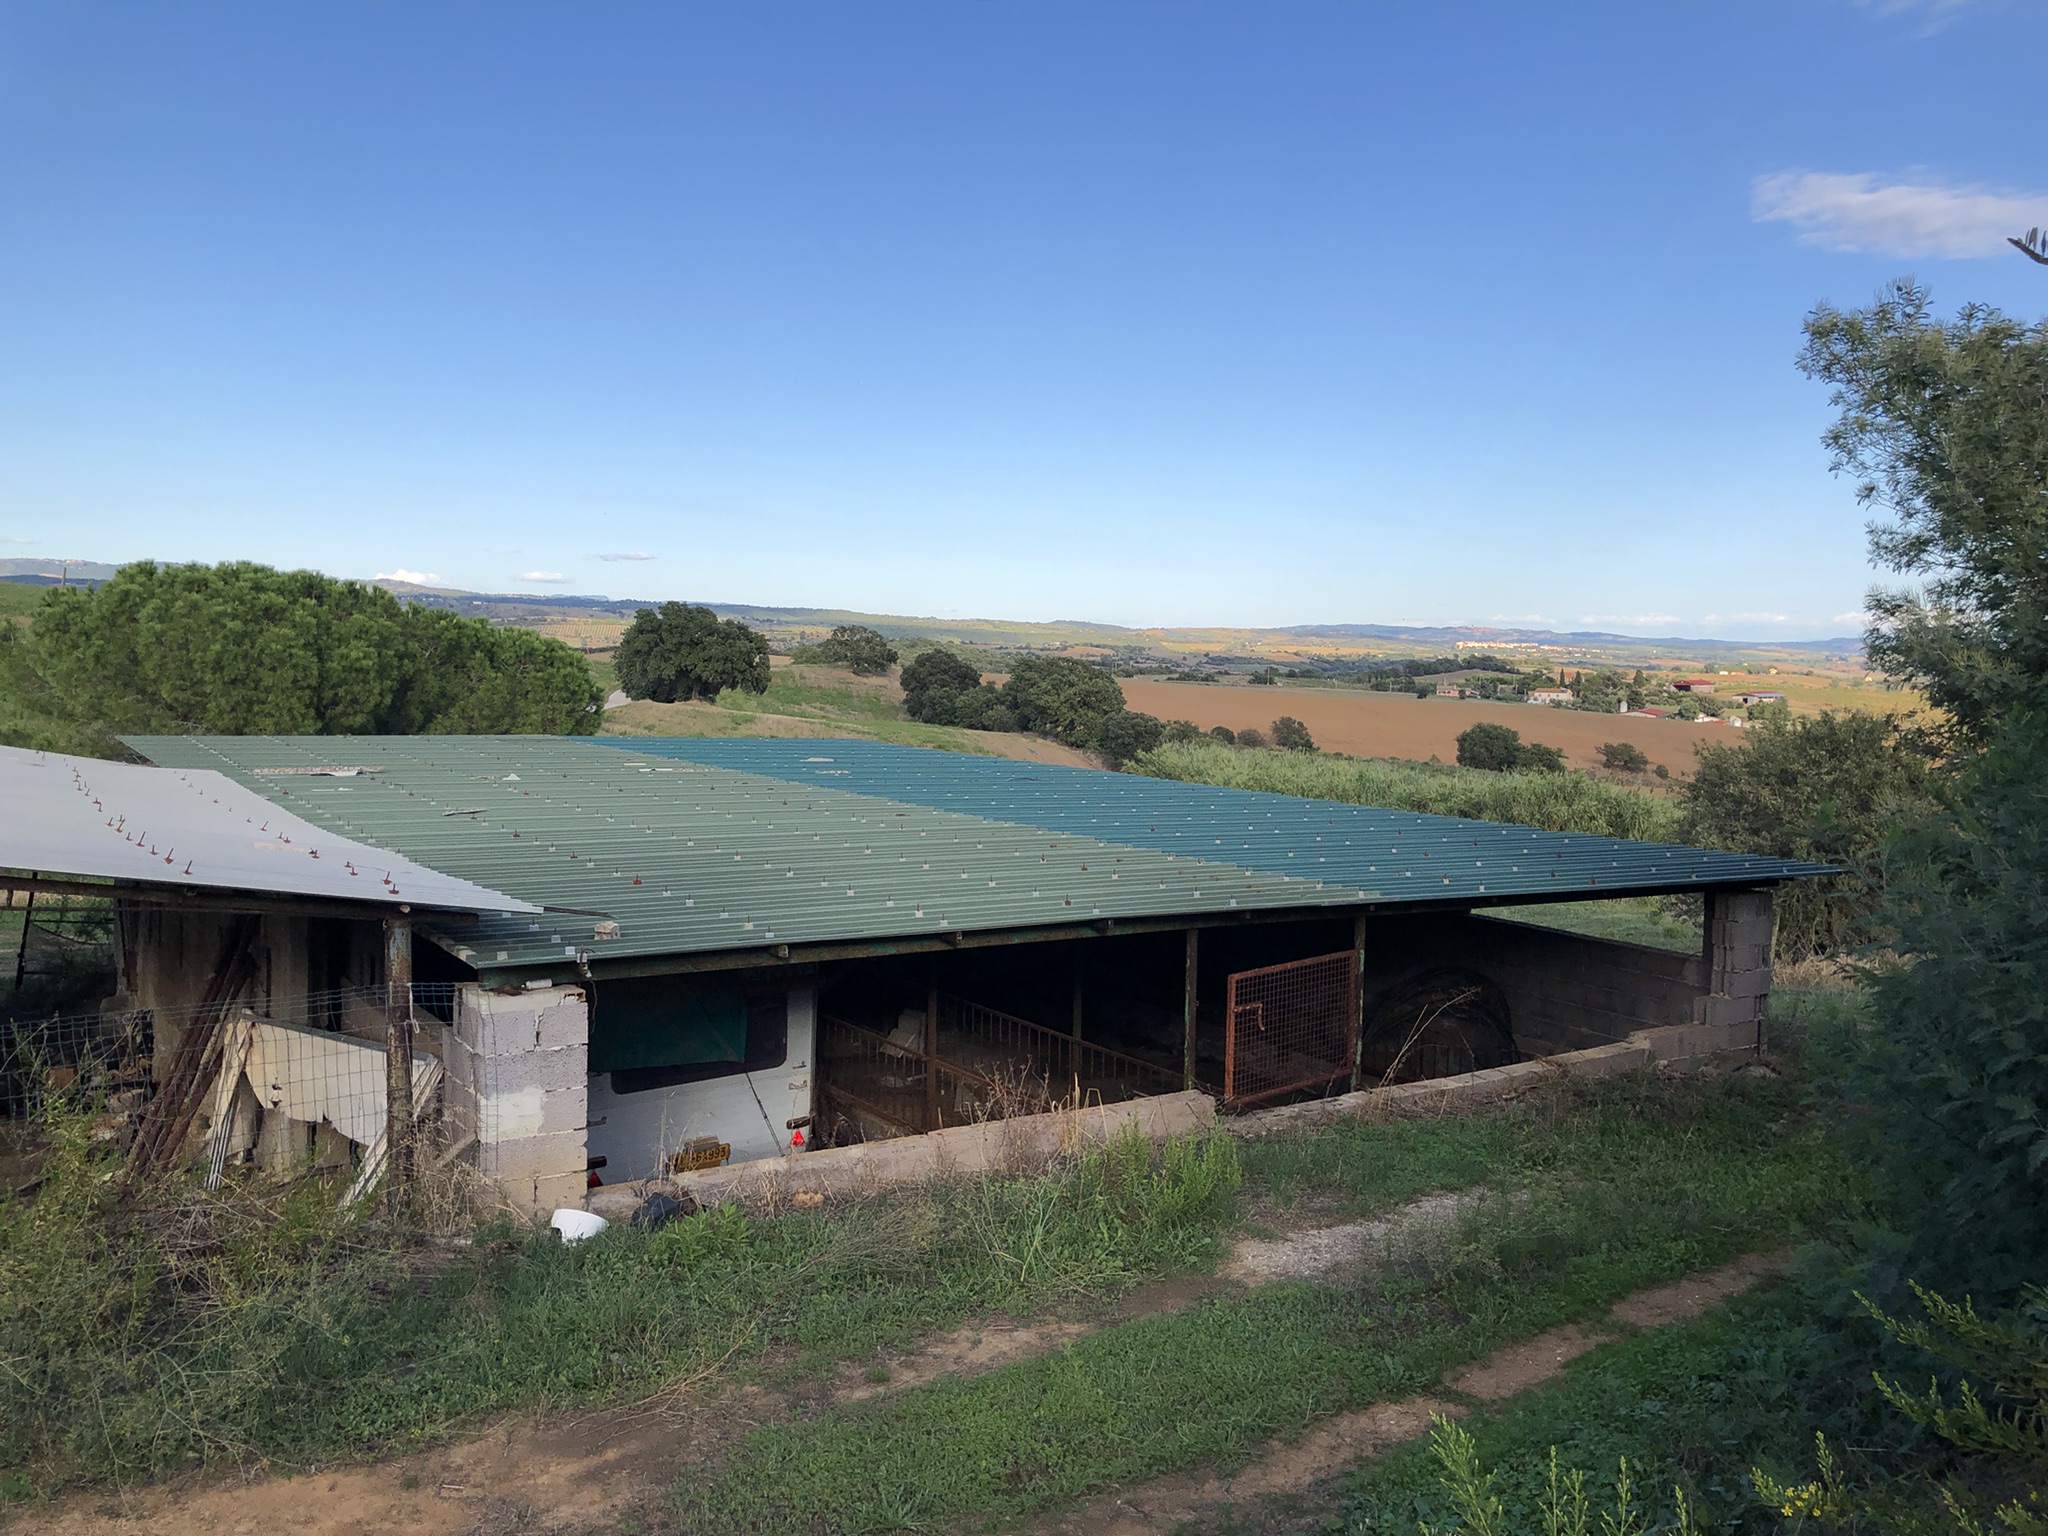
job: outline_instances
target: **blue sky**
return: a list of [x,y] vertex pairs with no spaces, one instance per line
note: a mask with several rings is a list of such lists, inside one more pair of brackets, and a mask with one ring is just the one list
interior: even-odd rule
[[460,586],[1147,624],[1502,622],[1654,633],[1801,638],[1850,632],[1868,582],[1860,509],[1825,469],[1825,395],[1793,369],[1801,317],[1817,299],[1861,304],[1890,276],[1917,274],[1945,309],[1973,297],[2031,315],[2048,308],[2048,279],[1998,238],[2048,220],[2048,164],[2034,114],[2048,23],[2040,2],[1697,4],[514,4],[0,4],[0,556],[260,560],[360,576],[406,571]]

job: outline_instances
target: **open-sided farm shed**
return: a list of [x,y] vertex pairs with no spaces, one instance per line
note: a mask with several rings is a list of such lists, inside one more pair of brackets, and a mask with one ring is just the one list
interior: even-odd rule
[[[209,771],[329,835],[390,852],[536,911],[418,912],[414,984],[439,998],[421,1045],[443,1067],[444,1134],[475,1146],[480,1166],[523,1202],[569,1204],[593,1168],[607,1183],[715,1158],[767,1157],[801,1144],[902,1134],[1073,1100],[1117,1099],[1197,1085],[1235,1107],[1480,1067],[1616,1040],[1645,1025],[1702,1024],[1733,1045],[1755,1045],[1769,984],[1771,886],[1819,870],[1778,861],[856,741],[312,737],[135,739],[134,747],[165,768]],[[1658,892],[1704,892],[1708,917],[1701,953],[1679,955],[1487,918],[1486,907]],[[305,977],[307,995],[382,983],[374,925],[351,940],[346,917],[281,914],[261,921],[262,969]],[[182,954],[136,966],[131,1009],[192,1008],[229,917],[179,916]],[[275,990],[264,1006],[295,1028],[347,1028],[335,1014],[297,1018]]]

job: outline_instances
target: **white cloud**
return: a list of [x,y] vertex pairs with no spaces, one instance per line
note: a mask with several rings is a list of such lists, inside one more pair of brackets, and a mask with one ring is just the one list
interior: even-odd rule
[[1867,626],[1870,622],[1871,616],[1866,612],[1859,610],[1833,615],[1830,622],[1839,625]]
[[591,554],[588,558],[606,562],[645,561],[653,560],[657,557],[649,552],[612,552]]
[[563,573],[550,571],[529,571],[522,574],[519,579],[523,582],[541,584],[565,583],[569,579]]
[[1504,624],[1519,626],[1530,625],[1539,625],[1546,626],[1554,622],[1549,616],[1538,614],[1510,615],[1498,613],[1490,616],[1489,623]]
[[1969,258],[2007,254],[2006,238],[2048,221],[2048,193],[2000,191],[1973,185],[1945,185],[1931,178],[1885,181],[1876,173],[1786,171],[1758,177],[1752,184],[1752,218],[1758,222],[1786,222],[1798,229],[1800,243],[1837,251],[1878,253],[1903,257]]
[[1916,15],[1922,18],[1921,35],[1928,35],[1941,29],[1960,12],[1972,4],[1975,0],[1855,0],[1861,7],[1874,10],[1881,15]]
[[1704,622],[1711,625],[1736,623],[1749,624],[1784,624],[1792,622],[1789,616],[1782,613],[1766,612],[1744,612],[1725,615],[1717,614],[1705,615]]
[[1579,616],[1579,622],[1591,624],[1596,623],[1642,625],[1666,625],[1680,622],[1677,616],[1665,613],[1647,613],[1634,615],[1614,614],[1588,614]]
[[0,535],[0,544],[24,546],[32,546],[40,543],[39,540],[19,538],[8,536]]
[[417,585],[438,585],[442,579],[436,574],[409,570],[401,566],[390,573],[377,573],[373,580],[390,580]]

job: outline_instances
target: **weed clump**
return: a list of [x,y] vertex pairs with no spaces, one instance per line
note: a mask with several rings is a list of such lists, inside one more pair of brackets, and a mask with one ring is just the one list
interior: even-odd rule
[[1029,1311],[1116,1293],[1153,1274],[1213,1265],[1239,1182],[1235,1144],[1219,1134],[1176,1142],[1160,1153],[1133,1135],[1027,1178],[991,1177],[878,1198],[829,1215],[809,1210],[756,1220],[731,1205],[711,1208],[645,1233],[619,1223],[592,1240],[565,1246],[546,1228],[500,1215],[477,1224],[459,1241],[341,1213],[324,1185],[248,1182],[210,1193],[182,1180],[132,1190],[82,1113],[48,1113],[37,1182],[0,1200],[0,1470],[9,1487],[44,1492],[72,1483],[143,1478],[211,1460],[256,1460],[298,1465],[391,1452],[429,1442],[484,1412],[651,1399],[743,1367],[777,1345],[816,1365],[871,1353],[984,1311]]

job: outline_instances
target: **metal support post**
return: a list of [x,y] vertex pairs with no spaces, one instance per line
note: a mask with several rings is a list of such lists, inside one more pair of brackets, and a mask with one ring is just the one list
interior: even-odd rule
[[1081,952],[1077,949],[1072,957],[1071,987],[1071,1036],[1076,1041],[1083,1039],[1084,1006],[1083,977],[1083,961]]
[[1198,987],[1199,930],[1189,928],[1185,936],[1184,987],[1183,1009],[1184,1017],[1184,1088],[1191,1091],[1196,1088],[1196,1044]]

